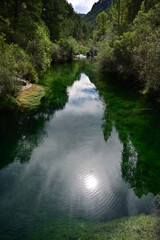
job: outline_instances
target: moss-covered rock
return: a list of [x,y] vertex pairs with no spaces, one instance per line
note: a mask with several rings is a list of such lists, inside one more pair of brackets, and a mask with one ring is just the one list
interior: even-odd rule
[[26,89],[25,90],[20,92],[17,98],[20,108],[23,110],[23,109],[32,110],[36,109],[41,103],[42,98],[45,96],[45,91],[43,87],[36,84],[33,84],[30,88]]

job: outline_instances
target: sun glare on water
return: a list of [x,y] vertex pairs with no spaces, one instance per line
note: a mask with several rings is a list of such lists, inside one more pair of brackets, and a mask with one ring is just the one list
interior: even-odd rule
[[92,175],[91,175],[87,177],[86,176],[85,183],[85,187],[89,190],[93,190],[98,186],[98,182],[97,178]]

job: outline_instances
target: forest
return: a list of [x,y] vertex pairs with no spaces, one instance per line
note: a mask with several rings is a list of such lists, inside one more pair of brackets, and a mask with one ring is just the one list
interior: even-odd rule
[[0,2],[0,97],[5,106],[16,104],[15,97],[19,90],[20,80],[24,79],[32,83],[38,83],[40,75],[41,77],[51,65],[57,62],[61,63],[74,60],[76,54],[82,53],[94,58],[96,69],[100,72],[115,72],[125,79],[135,79],[143,95],[150,95],[159,100],[160,90],[160,44],[159,40],[160,34],[160,4],[158,0],[150,1],[152,0],[115,0],[111,1],[106,0],[100,1],[94,5],[92,9],[86,16],[82,16],[74,11],[73,7],[65,0],[51,0],[47,1],[43,0],[5,0]]
[[159,40],[160,36],[160,4],[158,0],[152,1],[148,0],[144,1],[140,0],[135,1],[129,0],[115,0],[112,5],[108,14],[105,12],[100,13],[97,17],[97,28],[93,32],[93,38],[98,44],[97,66],[100,71],[109,71],[116,72],[123,76],[123,79],[128,79],[133,77],[141,87],[141,93],[146,94],[159,98],[160,84],[160,44]]
[[75,13],[72,6],[65,0],[51,0],[47,1],[43,0],[5,0],[0,2],[0,81],[0,97],[5,106],[9,104],[16,104],[14,97],[18,90],[21,83],[20,79],[24,79],[32,82],[38,82],[39,77],[55,62],[61,62],[72,61],[74,54],[78,53],[80,48],[83,48],[81,42],[85,41],[88,37],[88,29],[86,23],[82,21],[80,15]]

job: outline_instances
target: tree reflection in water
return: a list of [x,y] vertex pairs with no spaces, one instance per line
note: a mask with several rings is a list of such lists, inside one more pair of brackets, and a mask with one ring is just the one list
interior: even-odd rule
[[114,126],[118,132],[119,138],[123,145],[122,158],[121,162],[122,174],[123,179],[130,184],[131,188],[133,188],[136,195],[140,198],[144,195],[151,193],[155,195],[159,194],[160,190],[160,120],[160,113],[150,102],[150,104],[143,98],[138,95],[133,89],[133,87],[121,85],[116,81],[111,83],[108,76],[101,81],[97,81],[96,84],[99,90],[100,94],[104,99],[107,105],[102,126],[105,140],[108,141]]

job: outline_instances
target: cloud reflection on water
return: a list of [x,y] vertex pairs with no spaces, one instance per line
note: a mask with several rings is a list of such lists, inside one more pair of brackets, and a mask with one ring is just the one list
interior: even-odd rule
[[[68,102],[63,110],[58,110],[48,123],[43,141],[33,151],[30,157],[30,161],[23,165],[21,165],[15,162],[6,168],[1,175],[5,182],[6,175],[10,176],[9,187],[7,188],[0,205],[3,206],[8,202],[12,209],[17,209],[23,202],[23,211],[31,215],[41,218],[41,213],[45,213],[46,216],[59,217],[69,216],[85,219],[98,220],[108,220],[140,212],[149,211],[153,204],[151,196],[138,199],[134,193],[122,179],[121,174],[121,159],[123,147],[119,139],[116,129],[113,127],[111,135],[106,144],[101,127],[105,104],[101,100],[94,85],[85,74],[81,74],[80,80],[75,81],[73,85],[67,89],[69,97]],[[145,204],[147,198],[150,204]],[[15,171],[16,175],[12,176]]]
[[93,84],[85,74],[81,74],[80,79],[79,81],[75,81],[72,87],[68,87],[68,91],[69,99],[67,104],[65,108],[65,111],[67,111],[67,113],[79,115],[89,114],[94,115],[103,113],[102,112],[104,107],[102,103],[102,101],[100,101],[99,96],[94,84]]

